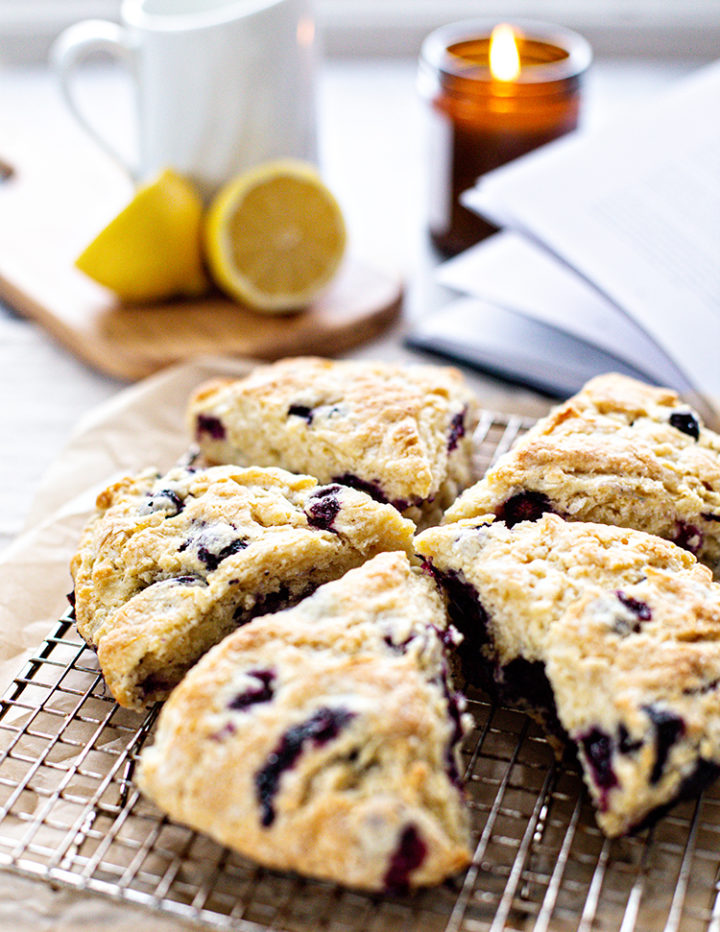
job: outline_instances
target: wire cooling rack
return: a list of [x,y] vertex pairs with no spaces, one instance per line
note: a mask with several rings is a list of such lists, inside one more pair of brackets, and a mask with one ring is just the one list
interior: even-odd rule
[[[62,619],[11,685],[0,706],[0,866],[23,875],[141,905],[212,928],[280,932],[475,932],[509,930],[676,930],[720,932],[720,791],[713,787],[698,799],[680,805],[648,832],[610,843],[598,830],[578,772],[570,758],[557,761],[540,731],[521,712],[494,705],[477,693],[468,698],[475,724],[462,749],[475,852],[470,869],[438,888],[400,897],[373,896],[260,868],[200,835],[167,819],[139,794],[131,779],[138,753],[152,731],[157,708],[142,716],[120,708],[106,692],[94,653],[80,639],[69,616]],[[488,466],[531,423],[521,418],[485,414],[478,433],[480,466]]]

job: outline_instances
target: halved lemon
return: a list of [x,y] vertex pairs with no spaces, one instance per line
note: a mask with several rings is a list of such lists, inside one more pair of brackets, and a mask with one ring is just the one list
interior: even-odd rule
[[261,164],[238,176],[222,188],[210,205],[204,227],[205,256],[212,276],[218,285],[232,297],[253,309],[268,313],[280,313],[305,307],[331,282],[339,267],[346,247],[346,228],[340,207],[314,167],[306,162],[286,159]]
[[139,187],[130,203],[104,228],[75,261],[75,266],[92,279],[111,290],[125,302],[151,302],[178,296],[193,296],[201,294],[209,288],[209,282],[203,269],[201,237],[203,209],[202,200],[191,182],[171,169],[166,169],[150,182]]

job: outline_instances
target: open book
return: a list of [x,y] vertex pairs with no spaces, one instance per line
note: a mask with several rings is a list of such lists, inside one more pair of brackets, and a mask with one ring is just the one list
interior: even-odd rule
[[591,133],[567,136],[483,177],[463,202],[506,230],[438,267],[438,280],[466,295],[418,323],[409,340],[412,346],[436,351],[559,396],[575,391],[589,376],[612,369],[676,388],[687,395],[692,390],[720,399],[720,61],[692,75],[640,112]]

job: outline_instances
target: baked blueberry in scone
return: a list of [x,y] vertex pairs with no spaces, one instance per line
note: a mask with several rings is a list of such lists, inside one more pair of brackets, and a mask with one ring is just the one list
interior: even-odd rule
[[467,865],[470,859],[468,817],[459,780],[458,747],[468,723],[463,700],[450,686],[445,644],[456,640],[435,585],[401,553],[385,553],[322,587],[296,607],[255,620],[216,645],[188,674],[161,710],[154,743],[143,751],[137,778],[141,789],[170,817],[202,831],[264,865],[374,891],[397,892],[436,883]]
[[457,369],[433,366],[400,366],[364,361],[337,361],[301,356],[256,368],[249,376],[239,380],[215,380],[200,387],[190,401],[188,411],[189,430],[208,463],[274,466],[315,476],[322,482],[336,482],[358,488],[380,501],[390,503],[417,522],[439,521],[442,512],[475,478],[472,461],[472,435],[477,425],[477,401]]
[[720,559],[720,437],[702,424],[701,418],[670,389],[652,387],[624,376],[610,374],[594,378],[578,393],[542,419],[505,454],[476,485],[467,490],[446,512],[445,522],[492,513],[508,524],[537,518],[541,513],[554,512],[569,520],[589,521],[634,528],[663,537],[692,552],[716,573]]
[[488,516],[431,529],[416,537],[416,548],[449,597],[451,618],[465,636],[461,649],[465,675],[493,689],[501,699],[521,703],[557,736],[574,743],[597,814],[598,824],[610,836],[622,835],[654,819],[679,798],[698,791],[720,771],[720,585],[691,554],[672,543],[639,531],[583,522],[568,522],[548,513],[533,522],[523,521],[511,527]]
[[321,585],[385,550],[411,550],[414,526],[391,506],[378,503],[362,492],[337,485],[319,485],[313,478],[291,474],[282,470],[221,466],[202,469],[179,467],[162,476],[151,470],[115,483],[98,496],[96,515],[89,521],[71,565],[75,586],[75,608],[78,631],[96,650],[109,690],[121,705],[138,709],[165,697],[189,668],[208,648],[250,618],[292,605]]

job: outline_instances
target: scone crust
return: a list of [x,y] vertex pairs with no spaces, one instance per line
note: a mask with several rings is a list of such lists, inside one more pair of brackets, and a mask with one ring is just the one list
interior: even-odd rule
[[188,406],[188,427],[208,462],[276,466],[317,477],[320,482],[340,481],[357,485],[382,500],[394,503],[401,511],[415,510],[410,516],[434,510],[438,521],[444,509],[475,479],[471,439],[478,422],[478,403],[458,370],[446,366],[401,366],[363,361],[336,361],[312,357],[296,357],[259,367],[242,380],[216,380],[199,387]]
[[[442,636],[446,615],[431,582],[410,565],[406,554],[383,554],[338,581],[327,584],[296,607],[255,621],[226,638],[195,666],[162,709],[154,744],[143,752],[138,777],[141,789],[172,817],[195,827],[263,864],[370,890],[386,890],[397,877],[398,851],[410,841],[405,884],[415,886],[435,883],[466,865],[470,858],[467,816],[457,780],[447,766],[456,749],[460,719],[447,686]],[[290,736],[317,718],[319,711],[337,724],[321,739],[306,738],[267,791],[267,766],[287,754]],[[249,703],[244,699],[259,677],[271,685],[259,700]]]
[[475,622],[483,624],[484,654],[476,659],[492,666],[497,683],[504,686],[511,670],[527,676],[531,668],[543,670],[554,699],[553,713],[566,734],[576,743],[601,828],[610,836],[625,834],[668,805],[700,776],[707,778],[720,769],[720,589],[709,571],[686,551],[669,542],[640,531],[564,520],[548,513],[535,522],[521,522],[510,529],[491,515],[431,529],[416,537],[416,548],[440,578],[468,587],[481,607]]
[[[547,671],[566,732],[578,743],[589,775],[599,740],[611,750],[606,788],[587,781],[599,809],[598,822],[609,836],[623,835],[696,784],[706,770],[708,776],[720,772],[720,645],[717,639],[720,628],[720,590],[711,583],[713,598],[691,578],[649,568],[646,579],[622,591],[622,602],[616,592],[589,593],[570,607],[548,638]],[[641,606],[642,620],[629,606]]]
[[99,495],[96,514],[87,525],[70,567],[75,583],[75,607],[78,631],[96,649],[107,685],[120,704],[138,709],[164,696],[208,647],[254,616],[293,603],[322,584],[386,550],[410,550],[414,526],[389,505],[379,504],[360,491],[339,486],[319,486],[315,479],[278,470],[222,466],[205,469],[177,468],[162,476],[152,470],[118,481]]
[[521,438],[476,485],[470,488],[445,512],[445,523],[492,513],[511,522],[513,510],[517,516],[532,518],[542,510],[551,510],[570,520],[604,523],[638,529],[666,538],[689,550],[716,572],[720,558],[720,437],[702,424],[701,417],[670,389],[656,388],[616,373],[593,378],[578,394],[556,408]]

